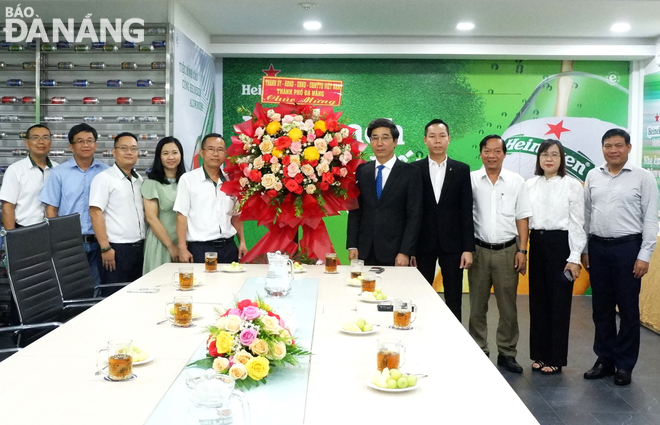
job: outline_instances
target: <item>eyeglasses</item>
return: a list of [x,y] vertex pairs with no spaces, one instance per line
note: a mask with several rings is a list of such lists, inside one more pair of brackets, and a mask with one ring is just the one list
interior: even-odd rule
[[73,141],[73,144],[76,145],[92,145],[96,143],[96,140],[90,139],[86,139],[88,140],[77,140]]
[[224,152],[225,152],[225,148],[204,148],[203,150],[207,151],[212,154],[220,154]]
[[374,136],[370,137],[370,141],[375,142],[381,141],[386,142],[392,141],[393,140],[393,136],[389,136],[385,135],[387,136]]
[[37,135],[32,135],[34,136],[30,136],[29,139],[31,141],[36,141],[43,140],[47,142],[52,140],[50,135],[39,136]]
[[115,148],[125,153],[131,151],[129,152],[134,153],[138,152],[138,147],[134,146],[128,147],[130,146],[120,146]]
[[542,158],[546,158],[550,157],[551,158],[556,159],[560,157],[560,154],[556,152],[549,153],[545,152],[544,152],[539,155]]

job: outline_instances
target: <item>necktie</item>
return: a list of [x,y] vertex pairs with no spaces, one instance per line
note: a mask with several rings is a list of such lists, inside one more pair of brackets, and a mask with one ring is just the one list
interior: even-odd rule
[[376,168],[378,168],[378,170],[376,178],[376,193],[377,199],[380,199],[382,192],[383,187],[382,182],[382,171],[385,166],[384,165],[380,165]]

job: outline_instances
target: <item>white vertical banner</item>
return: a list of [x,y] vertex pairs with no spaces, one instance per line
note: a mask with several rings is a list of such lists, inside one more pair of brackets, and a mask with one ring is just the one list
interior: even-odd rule
[[173,101],[173,134],[182,144],[184,151],[184,162],[187,170],[199,167],[198,156],[203,136],[214,131],[215,105],[215,64],[212,56],[207,53],[175,27],[174,32],[174,58],[173,62],[174,74]]

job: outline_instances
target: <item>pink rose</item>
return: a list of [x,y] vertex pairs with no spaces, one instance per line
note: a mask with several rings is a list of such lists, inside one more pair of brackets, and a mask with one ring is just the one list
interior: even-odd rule
[[[242,318],[246,320],[253,320],[261,316],[261,310],[257,307],[253,306],[249,306],[244,308],[240,318]],[[244,345],[248,345],[250,344],[246,344]]]
[[264,132],[264,128],[262,127],[258,127],[255,131],[255,137],[257,138],[261,138]]
[[302,144],[299,142],[292,142],[289,148],[294,155],[298,155],[301,153],[302,149]]
[[302,115],[297,115],[293,117],[293,120],[297,122],[303,122],[304,119]]
[[314,132],[309,132],[307,136],[307,140],[310,142],[313,142],[316,138],[316,136]]
[[346,177],[346,176],[348,172],[349,171],[345,168],[343,166],[340,170],[340,176],[342,177]]
[[285,115],[282,119],[282,123],[284,124],[288,124],[293,122],[294,121],[294,117],[290,115]]
[[229,310],[228,315],[232,315],[239,316],[241,315],[241,313],[240,309],[236,308],[233,308]]
[[291,163],[287,168],[287,174],[290,176],[288,177],[294,178],[300,171],[299,165],[295,163]]
[[336,146],[332,148],[332,154],[335,156],[339,155],[341,153],[341,149],[337,146]]
[[280,161],[279,160],[277,157],[273,156],[272,156],[270,160],[270,163],[272,164],[276,164]]
[[332,151],[327,151],[323,156],[323,157],[327,162],[331,162],[334,158]]
[[280,122],[281,120],[281,114],[277,113],[274,113],[271,118],[272,121],[275,121]]
[[245,346],[249,346],[255,340],[257,336],[257,332],[256,330],[251,328],[248,328],[243,330],[240,334],[239,339],[241,344]]

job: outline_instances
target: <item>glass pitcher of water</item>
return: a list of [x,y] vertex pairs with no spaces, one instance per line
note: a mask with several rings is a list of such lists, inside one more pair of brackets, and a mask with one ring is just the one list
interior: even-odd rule
[[240,424],[250,425],[251,421],[250,407],[246,397],[242,392],[234,389],[235,383],[234,379],[229,376],[217,373],[210,368],[201,375],[195,376],[186,372],[186,384],[189,390],[189,406],[187,422],[190,425],[234,425],[234,418],[232,408],[232,399],[236,398],[241,404],[243,416],[243,420]]
[[288,255],[279,253],[281,251],[277,251],[274,253],[267,253],[269,266],[265,286],[265,290],[270,297],[284,297],[291,291],[291,282],[294,278],[294,270],[293,261],[288,258]]

